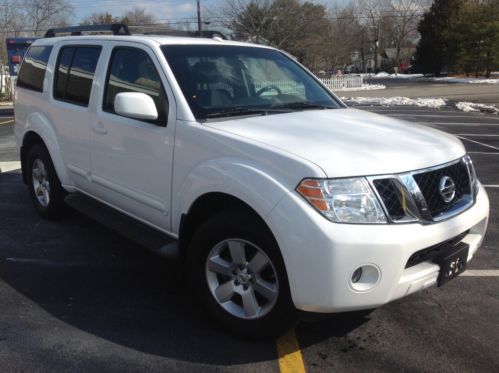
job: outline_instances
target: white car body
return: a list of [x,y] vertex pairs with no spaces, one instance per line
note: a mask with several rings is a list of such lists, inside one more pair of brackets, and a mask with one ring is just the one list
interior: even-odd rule
[[[15,133],[20,148],[27,132],[34,132],[42,138],[48,149],[63,187],[69,192],[82,192],[134,218],[176,238],[180,236],[181,219],[198,199],[210,193],[221,193],[235,197],[251,207],[267,224],[276,239],[284,260],[294,306],[301,310],[327,313],[373,308],[436,284],[440,269],[437,264],[427,261],[405,269],[406,262],[415,252],[468,232],[462,241],[469,244],[469,261],[481,244],[487,227],[489,204],[485,189],[480,185],[473,205],[451,218],[431,224],[340,224],[328,221],[295,190],[302,180],[308,178],[331,178],[396,174],[429,168],[458,160],[465,155],[465,149],[457,138],[439,131],[354,109],[311,110],[268,116],[226,119],[201,123],[196,120],[160,48],[169,44],[220,44],[262,47],[227,41],[171,37],[139,36],[79,36],[37,40],[34,46],[53,45],[45,76],[43,93],[19,88],[15,94]],[[169,101],[168,126],[159,127],[102,111],[103,84],[111,49],[116,45],[140,48],[147,52],[158,70]],[[52,98],[54,68],[59,48],[70,44],[102,46],[88,107],[80,107]],[[354,271],[364,264],[379,271],[377,278],[365,289],[352,286],[351,279]]]

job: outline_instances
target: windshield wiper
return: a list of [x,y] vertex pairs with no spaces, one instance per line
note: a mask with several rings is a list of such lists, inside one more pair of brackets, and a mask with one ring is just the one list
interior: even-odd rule
[[317,104],[306,102],[289,102],[291,103],[286,103],[274,105],[273,104],[272,108],[279,109],[334,109],[335,107],[325,105]]
[[267,108],[247,107],[230,107],[232,108],[222,109],[212,112],[206,114],[206,118],[228,117],[232,116],[243,115],[253,115],[251,114],[260,115],[266,115],[269,113],[281,113],[285,111],[285,108],[275,108],[271,107]]

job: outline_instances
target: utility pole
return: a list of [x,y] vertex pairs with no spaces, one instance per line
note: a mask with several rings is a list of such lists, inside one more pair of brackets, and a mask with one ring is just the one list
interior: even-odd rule
[[378,21],[376,29],[376,34],[374,42],[374,72],[377,73],[378,63],[378,51],[380,35],[380,21],[378,18]]
[[201,13],[200,4],[200,0],[196,0],[197,4],[197,12],[198,24],[198,28],[199,36],[202,37],[202,30]]

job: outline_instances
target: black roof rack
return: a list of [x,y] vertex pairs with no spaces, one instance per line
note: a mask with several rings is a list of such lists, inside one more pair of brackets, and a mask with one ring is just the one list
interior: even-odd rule
[[47,30],[45,37],[47,38],[54,37],[58,34],[70,33],[72,37],[73,36],[83,35],[82,32],[111,32],[115,35],[131,35],[128,28],[126,24],[102,24],[98,25],[92,25],[72,26],[68,27],[54,28]]
[[144,26],[138,25],[130,25],[129,28],[133,34],[152,35],[173,36],[211,38],[218,37],[222,39],[226,40],[228,39],[224,34],[219,31],[211,30],[195,31],[177,30],[161,25]]

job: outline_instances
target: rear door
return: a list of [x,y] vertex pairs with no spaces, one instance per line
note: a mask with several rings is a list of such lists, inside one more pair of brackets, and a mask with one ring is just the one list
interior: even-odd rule
[[54,69],[51,90],[51,103],[50,118],[56,129],[63,159],[74,185],[85,190],[89,183],[90,171],[90,120],[95,103],[92,94],[97,89],[94,77],[103,47],[100,43],[89,43],[81,44],[71,43],[60,46],[56,52],[57,58]]
[[[95,196],[117,207],[121,210],[165,231],[170,231],[170,220],[171,184],[175,120],[176,116],[173,95],[152,48],[137,43],[111,42],[106,54],[107,69],[99,96],[99,104],[92,122],[91,141],[92,191]],[[158,120],[152,121],[138,120],[118,115],[114,110],[114,97],[121,92],[142,92],[153,98],[159,115]]]

